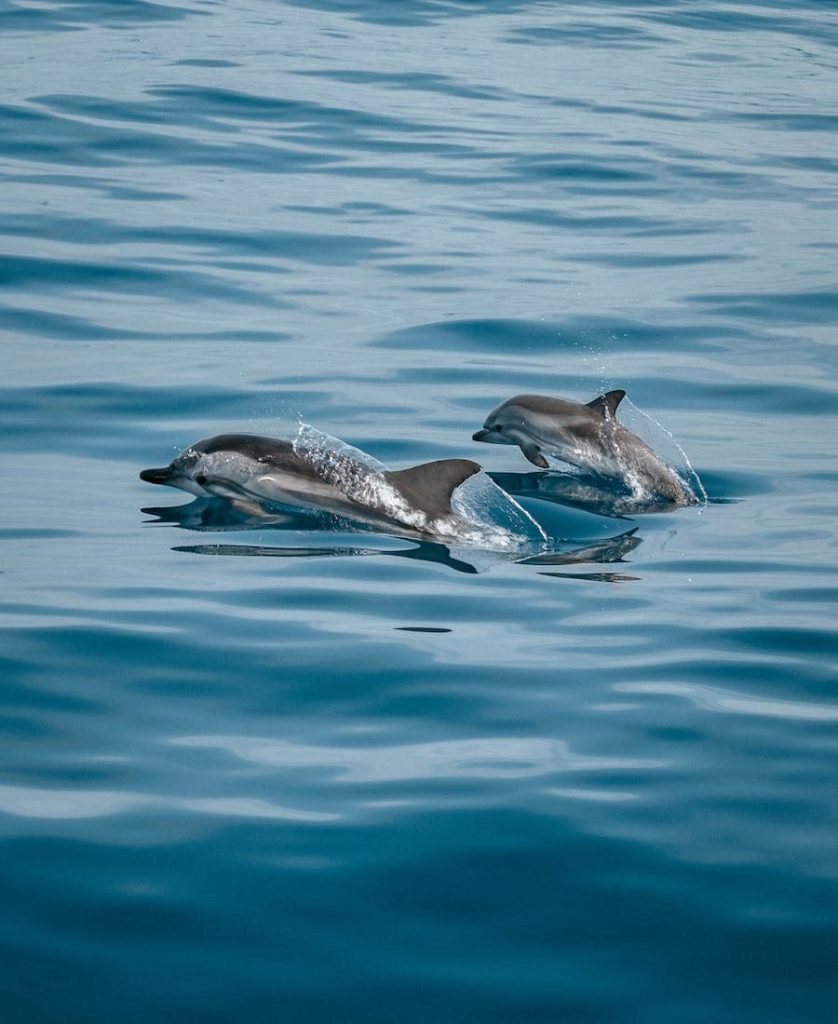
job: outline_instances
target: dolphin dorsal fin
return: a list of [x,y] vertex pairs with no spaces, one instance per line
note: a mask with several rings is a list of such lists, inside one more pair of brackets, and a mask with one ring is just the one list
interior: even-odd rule
[[615,389],[604,394],[587,403],[587,407],[597,413],[603,418],[615,418],[617,408],[627,392],[621,389]]
[[433,516],[451,514],[451,497],[454,490],[467,479],[481,471],[481,466],[473,461],[462,459],[449,459],[422,464],[400,471],[388,471],[383,474],[385,478],[407,501],[411,507]]

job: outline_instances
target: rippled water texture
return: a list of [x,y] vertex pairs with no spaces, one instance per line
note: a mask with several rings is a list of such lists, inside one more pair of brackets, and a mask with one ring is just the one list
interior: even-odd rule
[[[6,0],[0,6],[0,328],[2,340],[0,583],[0,1016],[5,1024],[277,1021],[549,1024],[833,1024],[838,1002],[837,698],[836,687],[838,12],[833,3],[405,0]],[[443,457],[477,459],[542,527],[552,546],[517,558],[349,525],[327,514],[193,498],[138,480],[194,441],[227,431],[292,436],[302,420],[396,469]],[[534,472],[516,448],[472,442],[489,411],[516,392],[589,400],[610,388],[626,388],[625,422],[681,444],[708,491],[708,505],[643,516],[596,492],[597,480]]]

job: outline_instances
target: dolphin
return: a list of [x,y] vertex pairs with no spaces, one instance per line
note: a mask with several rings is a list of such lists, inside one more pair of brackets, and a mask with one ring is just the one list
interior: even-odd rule
[[371,522],[397,524],[415,532],[431,534],[456,519],[450,503],[454,489],[482,469],[478,463],[463,459],[440,460],[397,471],[377,470],[364,463],[362,453],[345,446],[342,451],[327,451],[282,439],[246,434],[223,434],[191,444],[166,467],[145,469],[139,475],[146,482],[176,487],[198,496],[212,495],[239,500],[253,500],[322,509]]
[[625,390],[616,389],[599,396],[586,404],[541,395],[517,395],[500,404],[486,419],[483,429],[472,435],[475,441],[518,446],[531,463],[543,469],[551,468],[543,452],[551,454],[572,465],[621,482],[635,492],[659,496],[674,505],[696,504],[697,499],[675,471],[667,465],[640,439],[616,420],[616,410],[625,395]]

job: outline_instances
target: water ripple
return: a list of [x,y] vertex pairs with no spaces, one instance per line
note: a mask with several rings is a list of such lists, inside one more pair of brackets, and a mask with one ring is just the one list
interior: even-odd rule
[[563,741],[530,737],[513,737],[452,740],[393,747],[336,747],[312,746],[244,736],[183,736],[170,741],[178,746],[219,749],[245,761],[277,768],[334,768],[336,781],[351,783],[374,783],[422,780],[467,779],[507,779],[539,777],[564,771],[590,772],[661,767],[656,763],[640,759],[587,757],[572,753]]
[[676,683],[626,683],[614,685],[615,691],[636,694],[660,694],[686,697],[698,706],[709,710],[742,715],[776,717],[792,720],[827,722],[838,721],[838,706],[787,700],[769,699],[761,696],[737,693],[700,684]]
[[24,787],[0,786],[0,813],[18,817],[55,821],[104,818],[150,808],[163,812],[181,811],[232,818],[320,823],[335,822],[341,817],[337,814],[289,808],[249,797],[239,798],[234,797],[166,799],[120,791],[106,791],[53,789],[49,790]]

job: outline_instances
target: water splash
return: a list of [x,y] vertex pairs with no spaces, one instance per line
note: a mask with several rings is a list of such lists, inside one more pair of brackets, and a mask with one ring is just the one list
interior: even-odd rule
[[475,525],[485,527],[488,517],[495,528],[503,530],[527,542],[537,541],[546,544],[550,539],[539,523],[514,498],[495,483],[484,471],[465,481],[452,495],[452,508],[458,517]]
[[686,475],[686,482],[690,489],[699,499],[702,509],[709,504],[709,496],[698,473],[684,449],[672,433],[657,420],[626,396],[623,401],[635,412],[641,416],[666,436],[669,442],[677,452],[681,463],[681,467],[671,467],[681,475]]
[[388,468],[372,455],[316,428],[299,419],[297,426],[297,431],[292,443],[295,451],[311,459],[320,468],[340,474],[355,467],[363,467],[373,472],[382,473]]
[[412,508],[403,497],[385,478],[386,467],[367,453],[302,422],[292,443],[295,452],[311,464],[320,478],[338,489],[361,508],[376,512],[408,528],[422,533],[437,532],[429,517],[419,510]]
[[386,467],[371,455],[309,425],[301,422],[293,442],[295,452],[305,457],[322,479],[337,488],[360,506],[377,512],[410,530],[433,535],[448,542],[469,547],[518,553],[525,547],[545,544],[548,538],[542,529],[526,511],[482,472],[468,479],[455,490],[452,496],[452,515],[434,518],[408,504],[403,496],[385,477]]

